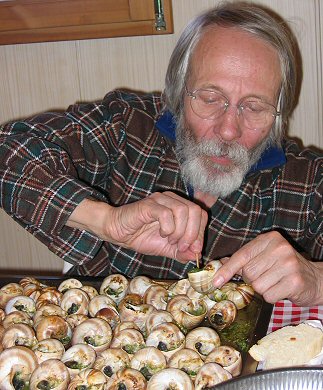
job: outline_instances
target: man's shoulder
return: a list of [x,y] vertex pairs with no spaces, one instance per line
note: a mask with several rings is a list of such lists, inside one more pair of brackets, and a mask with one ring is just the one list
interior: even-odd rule
[[317,165],[322,167],[323,159],[323,152],[317,148],[311,147],[304,147],[300,146],[297,142],[293,140],[287,139],[284,143],[284,149],[286,156],[287,164],[304,165],[312,164]]
[[150,116],[156,116],[161,111],[162,107],[162,100],[161,93],[156,92],[154,93],[147,93],[134,91],[123,89],[116,89],[106,94],[102,102],[106,106],[109,108],[109,111],[132,110],[137,110],[149,115]]
[[296,142],[292,140],[286,140],[284,144],[284,148],[287,162],[286,163],[283,170],[286,176],[293,178],[296,182],[308,183],[310,181],[322,181],[323,165],[323,153],[319,149],[308,147],[302,147]]

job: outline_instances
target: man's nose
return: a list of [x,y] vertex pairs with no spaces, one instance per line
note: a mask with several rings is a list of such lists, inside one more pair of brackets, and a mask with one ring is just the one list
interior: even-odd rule
[[217,134],[221,136],[224,141],[232,141],[240,138],[242,133],[241,131],[240,120],[241,113],[239,113],[237,107],[231,104],[226,110],[223,115],[219,118],[215,127],[217,130]]

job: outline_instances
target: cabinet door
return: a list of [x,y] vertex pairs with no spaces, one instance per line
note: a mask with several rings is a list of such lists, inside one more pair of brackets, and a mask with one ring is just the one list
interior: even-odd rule
[[11,0],[9,1],[0,1],[0,44],[9,44],[50,41],[72,40],[127,36],[165,34],[173,32],[173,25],[171,7],[171,0],[39,0]]

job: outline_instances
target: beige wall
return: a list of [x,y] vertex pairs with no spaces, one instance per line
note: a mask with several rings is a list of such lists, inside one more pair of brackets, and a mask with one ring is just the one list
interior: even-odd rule
[[[30,115],[40,111],[65,107],[74,102],[101,98],[109,90],[116,87],[125,87],[148,91],[161,90],[168,61],[173,47],[182,29],[189,19],[201,11],[217,3],[217,0],[173,0],[173,11],[175,30],[174,35],[105,39],[47,43],[4,46],[0,46],[0,123],[12,119]],[[318,16],[323,14],[323,0],[262,0],[260,2],[273,8],[289,20],[299,40],[303,58],[304,76],[303,85],[298,106],[292,120],[290,134],[302,140],[305,145],[315,145],[323,150],[323,120],[322,115],[323,99],[322,95],[323,87],[322,75],[323,71],[323,22]],[[62,270],[63,262],[51,253],[41,244],[10,219],[4,212],[0,210],[0,269],[22,269],[57,271]]]

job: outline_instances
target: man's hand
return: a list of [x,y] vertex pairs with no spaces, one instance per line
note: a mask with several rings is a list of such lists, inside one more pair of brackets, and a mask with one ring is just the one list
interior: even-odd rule
[[273,303],[282,299],[288,299],[300,306],[310,306],[323,304],[323,263],[309,261],[302,256],[277,232],[270,232],[258,236],[240,249],[230,257],[221,260],[224,264],[216,274],[214,282],[216,287],[220,286],[231,279],[234,274],[240,274],[247,283],[251,284],[256,291],[263,296],[266,301]]
[[136,202],[118,207],[113,207],[105,203],[86,199],[73,211],[66,225],[90,231],[104,240],[145,254],[165,256],[178,259],[179,261],[186,262],[195,258],[197,253],[199,255],[202,249],[204,233],[207,221],[207,213],[199,206],[171,192],[155,193],[146,198]]

